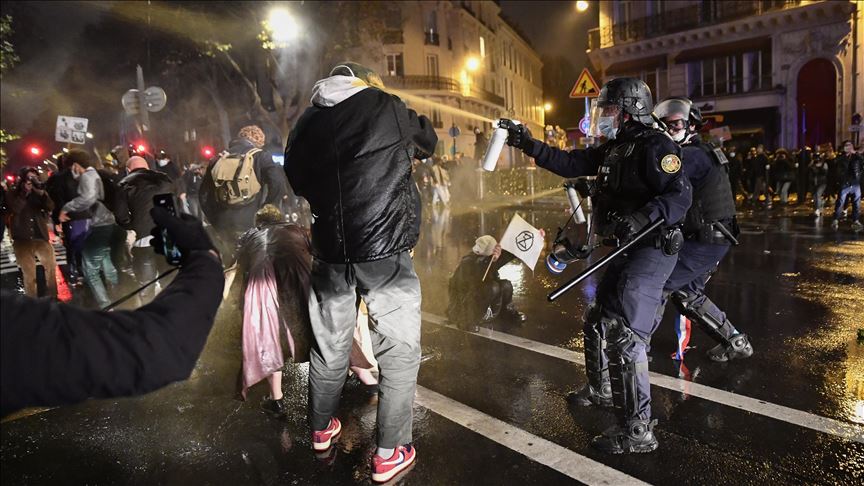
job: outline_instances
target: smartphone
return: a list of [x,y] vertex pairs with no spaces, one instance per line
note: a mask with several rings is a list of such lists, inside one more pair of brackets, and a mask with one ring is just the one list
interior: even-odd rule
[[[182,254],[180,250],[174,243],[168,233],[164,228],[160,228],[163,244],[163,250],[167,263],[175,266],[180,264]],[[172,216],[177,216],[176,206],[174,199],[174,195],[170,193],[158,194],[153,197],[153,202],[154,206],[165,208]]]

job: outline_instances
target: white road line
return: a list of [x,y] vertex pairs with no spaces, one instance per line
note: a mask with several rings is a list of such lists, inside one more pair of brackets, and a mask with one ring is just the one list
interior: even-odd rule
[[589,485],[643,485],[648,484],[624,473],[497,419],[433,391],[418,385],[415,403],[453,422],[488,438],[535,461],[576,480]]
[[[864,443],[864,427],[779,405],[654,372],[650,372],[651,384],[711,401],[749,412],[836,436],[860,443]],[[478,335],[482,337],[584,366],[584,354],[500,332],[482,328]],[[424,320],[434,324],[457,329],[448,323],[446,318],[425,312],[421,314]]]

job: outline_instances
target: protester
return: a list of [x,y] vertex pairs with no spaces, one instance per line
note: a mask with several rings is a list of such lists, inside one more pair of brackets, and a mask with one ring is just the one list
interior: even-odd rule
[[[312,261],[311,247],[305,230],[300,226],[285,222],[282,212],[273,205],[266,205],[256,214],[256,227],[241,235],[238,246],[238,284],[241,288],[236,293],[243,296],[242,311],[243,330],[242,335],[243,361],[239,394],[245,400],[250,387],[266,378],[270,387],[270,394],[261,405],[263,409],[276,415],[284,415],[287,410],[281,387],[282,370],[287,355],[294,363],[307,362],[313,341],[308,305],[311,265]],[[364,353],[355,336],[350,358],[351,369],[366,384],[378,383],[368,370],[372,367]]]
[[809,169],[810,169],[810,183],[813,188],[813,193],[814,213],[817,219],[822,217],[824,205],[824,195],[827,187],[828,173],[828,164],[823,154],[818,151],[813,154]]
[[449,192],[450,183],[449,172],[445,165],[445,161],[440,157],[433,157],[433,164],[431,168],[432,177],[433,195],[432,202],[433,206],[439,203],[445,206],[449,206],[450,200],[450,190]]
[[781,148],[775,151],[774,159],[771,164],[771,168],[770,172],[775,186],[775,193],[779,194],[779,198],[780,204],[785,205],[788,203],[788,194],[795,177],[794,167],[789,157],[788,150]]
[[[156,256],[152,250],[150,230],[154,225],[150,212],[154,205],[153,197],[160,194],[172,193],[174,186],[169,177],[163,172],[150,170],[147,161],[138,155],[129,158],[126,164],[128,175],[120,181],[123,203],[127,210],[125,216],[118,220],[120,226],[135,233],[131,250],[134,273],[138,284],[142,286],[155,278],[160,270],[165,268],[164,260]],[[152,299],[157,294],[157,286],[153,285],[141,292],[138,296],[146,300]]]
[[729,162],[729,177],[732,190],[734,196],[741,195],[746,197],[746,192],[743,185],[744,176],[743,169],[743,156],[737,148],[737,147],[733,145],[728,148],[726,155]]
[[854,144],[848,139],[843,143],[843,153],[836,157],[835,164],[835,177],[839,190],[835,205],[834,218],[831,225],[833,229],[839,228],[839,224],[847,196],[851,197],[852,203],[852,228],[857,231],[863,229],[860,221],[861,189],[860,183],[862,175],[862,159],[855,153]]
[[796,186],[797,204],[801,205],[806,203],[807,195],[810,189],[809,184],[810,179],[809,174],[809,166],[812,159],[812,151],[810,147],[805,146],[803,149],[797,150],[794,159],[794,165],[796,172]]
[[[166,230],[183,254],[181,269],[171,284],[152,303],[133,311],[101,312],[2,292],[0,311],[0,352],[2,380],[2,415],[24,407],[68,405],[88,399],[140,395],[174,382],[188,378],[205,343],[221,301],[224,279],[218,256],[211,241],[198,221],[186,215],[182,220],[171,216],[161,207],[152,211],[153,220]],[[162,248],[161,235],[156,231],[154,246],[158,251]]]
[[285,171],[296,194],[307,199],[316,218],[312,226],[313,266],[309,313],[317,345],[311,352],[309,386],[313,449],[326,451],[342,428],[336,414],[351,350],[352,332],[357,320],[357,293],[367,304],[370,318],[376,322],[370,336],[380,370],[376,452],[372,460],[372,480],[385,482],[407,468],[417,458],[412,442],[412,409],[420,358],[420,287],[409,252],[415,246],[419,233],[419,196],[411,179],[411,158],[426,159],[434,150],[438,140],[431,122],[408,108],[398,97],[384,92],[380,77],[369,68],[349,61],[333,68],[328,76],[314,84],[312,102],[298,121],[286,146]]
[[46,182],[46,189],[54,204],[54,209],[51,214],[56,234],[61,234],[66,253],[67,265],[65,266],[67,281],[76,287],[83,285],[83,270],[82,259],[83,243],[89,229],[89,214],[81,217],[73,217],[70,221],[64,222],[59,221],[59,214],[66,203],[77,197],[78,183],[72,172],[69,157],[64,153],[57,158],[58,170],[51,175]]
[[37,171],[30,166],[19,170],[17,186],[6,195],[6,205],[10,218],[9,229],[16,261],[22,272],[25,295],[37,298],[37,284],[36,259],[44,267],[46,295],[55,298],[57,294],[56,279],[56,261],[54,249],[50,241],[49,227],[51,227],[49,215],[54,205],[38,175]]
[[513,287],[511,282],[500,277],[498,273],[501,267],[514,260],[515,256],[508,252],[502,256],[502,248],[492,235],[484,235],[477,238],[470,254],[463,257],[449,282],[449,301],[447,313],[449,320],[462,330],[479,331],[479,323],[490,321],[500,316],[512,322],[524,321],[525,315],[517,311],[513,303]]
[[274,163],[270,153],[262,150],[266,140],[264,133],[259,127],[252,125],[241,128],[236,137],[230,144],[227,151],[208,167],[200,187],[199,198],[202,210],[219,237],[226,259],[234,260],[228,256],[234,251],[238,237],[247,230],[253,227],[256,212],[265,204],[273,204],[279,207],[286,192],[285,176],[279,166]]
[[749,161],[749,169],[751,180],[751,196],[753,205],[757,205],[760,197],[764,195],[766,208],[770,209],[772,205],[770,162],[763,145],[759,144],[752,152],[752,156]]
[[112,303],[101,277],[103,273],[106,281],[113,286],[118,285],[118,274],[111,258],[111,244],[117,228],[114,215],[104,204],[105,192],[102,180],[95,167],[93,160],[87,152],[74,148],[68,154],[72,174],[78,181],[78,196],[64,205],[59,215],[59,221],[64,222],[70,221],[73,214],[85,213],[90,215],[90,229],[83,243],[82,255],[84,276],[87,283],[100,307],[104,307]]

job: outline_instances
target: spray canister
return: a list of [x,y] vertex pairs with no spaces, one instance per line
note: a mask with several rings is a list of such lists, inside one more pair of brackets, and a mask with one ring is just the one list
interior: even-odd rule
[[[502,151],[509,133],[506,128],[501,128],[501,121],[500,119],[495,124],[496,128],[493,132],[492,136],[484,156],[482,165],[484,170],[489,171],[494,171],[501,152]],[[518,121],[512,120],[513,124],[520,124]]]

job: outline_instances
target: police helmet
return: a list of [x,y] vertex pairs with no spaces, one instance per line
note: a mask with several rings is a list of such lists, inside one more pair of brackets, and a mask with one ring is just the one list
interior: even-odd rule
[[616,78],[606,83],[602,88],[598,96],[597,105],[601,107],[612,105],[620,106],[623,112],[630,114],[633,120],[648,126],[653,125],[654,121],[651,116],[653,109],[653,99],[650,89],[645,82],[637,78]]
[[680,114],[690,127],[698,131],[703,126],[704,122],[701,111],[690,99],[681,97],[669,98],[661,102],[655,107],[654,112],[655,116],[662,120],[673,114]]

